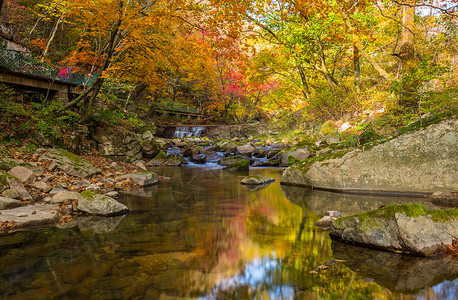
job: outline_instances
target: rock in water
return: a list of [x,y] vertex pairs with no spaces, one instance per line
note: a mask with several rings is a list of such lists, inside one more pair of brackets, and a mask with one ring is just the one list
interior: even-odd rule
[[331,226],[332,222],[338,218],[341,214],[340,212],[336,211],[327,211],[324,217],[314,224],[314,225],[323,229],[329,229]]
[[167,154],[163,151],[161,151],[151,160],[146,164],[147,167],[158,166],[165,164],[167,161]]
[[131,175],[131,180],[136,184],[143,187],[152,185],[158,182],[158,175],[153,172],[146,171],[142,172],[138,172]]
[[39,157],[39,161],[50,161],[55,163],[59,169],[69,175],[81,178],[89,177],[95,174],[101,173],[100,169],[96,168],[88,161],[72,153],[62,149],[50,149],[48,152]]
[[406,204],[400,205],[394,204],[379,209],[351,216],[339,218],[332,223],[330,236],[339,239],[343,241],[393,251],[399,251],[412,253],[424,256],[429,256],[458,247],[458,209],[446,210],[428,210],[427,212],[421,204]]
[[315,188],[345,191],[377,191],[382,192],[386,191],[432,193],[436,191],[458,191],[458,149],[457,145],[458,127],[458,119],[444,120],[437,124],[431,125],[424,129],[410,132],[385,142],[364,145],[361,149],[357,149],[344,153],[331,153],[329,158],[324,160],[306,161],[303,164],[299,163],[286,169],[282,177],[282,183],[315,187]]
[[275,181],[275,179],[273,178],[261,175],[250,175],[241,180],[241,184],[248,185],[258,185],[267,184]]
[[129,212],[129,208],[128,208],[123,204],[105,195],[101,195],[94,192],[88,191],[84,191],[80,193],[81,198],[78,201],[78,210],[91,214],[100,215],[106,215],[108,216],[113,215],[117,215]]

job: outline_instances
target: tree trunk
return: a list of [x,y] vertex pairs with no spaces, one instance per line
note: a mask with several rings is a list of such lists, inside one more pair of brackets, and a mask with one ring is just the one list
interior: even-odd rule
[[4,0],[0,0],[0,16],[1,14],[2,8]]
[[296,65],[301,78],[302,86],[302,92],[306,100],[310,98],[310,92],[306,77],[304,68],[303,68],[302,64],[299,63]]
[[[360,52],[364,59],[366,59],[374,68],[380,75],[381,76],[387,80],[393,80],[392,76],[385,71],[364,49],[360,41],[353,35],[355,34],[351,34],[352,37],[355,42],[354,45]],[[346,25],[350,32],[351,32],[355,31],[350,21],[348,16],[345,12],[340,6],[339,8],[344,18],[345,22]]]
[[[43,62],[49,50],[50,45],[54,38],[59,25],[63,20],[63,18],[64,14],[62,13],[58,20],[56,22],[55,26],[52,31],[49,39],[45,49],[42,55],[42,57],[41,61]],[[69,75],[70,77],[70,74]]]
[[415,9],[415,0],[404,0],[402,9],[403,11],[403,24],[401,36],[401,41],[399,50],[397,54],[401,60],[403,66],[410,67],[410,65],[413,61],[415,56],[414,45],[414,35],[412,31],[414,27]]
[[148,111],[141,117],[143,118],[147,118],[151,117],[154,111],[155,106],[154,105],[157,101],[161,95],[162,91],[162,89],[158,91],[157,91],[149,108],[148,107]]
[[[400,58],[403,75],[409,72],[415,67],[415,50],[414,35],[412,31],[414,27],[415,9],[416,0],[404,0],[402,8],[403,12],[403,24],[401,36],[401,41],[398,53],[394,54]],[[416,95],[415,91],[416,89],[413,83],[403,83],[403,86],[401,87],[399,103],[400,106],[416,106]]]
[[360,67],[360,56],[361,56],[360,52],[356,46],[355,44],[353,47],[353,54],[354,72],[354,83],[358,91],[360,88],[360,76],[361,72]]
[[[116,43],[118,39],[118,35],[119,31],[122,21],[122,16],[120,16],[117,22],[112,29],[108,47],[107,46],[108,51],[104,63],[100,69],[97,76],[96,80],[93,81],[87,89],[74,100],[69,103],[63,107],[61,111],[67,110],[80,102],[92,91],[91,99],[89,100],[89,104],[88,108],[92,107],[91,106],[91,100],[93,102],[99,91],[104,81],[102,77],[102,72],[106,70],[109,66],[112,57],[114,53]],[[87,122],[88,117],[88,113],[92,113],[89,117],[92,116],[93,111],[85,113],[81,119],[85,119]],[[122,8],[122,0],[120,5]],[[81,120],[79,121],[81,124]]]

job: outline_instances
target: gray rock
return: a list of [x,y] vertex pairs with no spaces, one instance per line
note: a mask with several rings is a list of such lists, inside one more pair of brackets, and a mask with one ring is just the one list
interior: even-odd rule
[[223,152],[228,153],[235,153],[235,152],[237,149],[237,144],[235,142],[231,141],[223,141],[225,142],[218,143],[218,145]]
[[44,192],[48,192],[52,189],[51,185],[45,182],[41,181],[37,181],[32,185],[36,188]]
[[275,179],[273,178],[261,175],[251,175],[242,179],[241,184],[248,185],[261,185],[271,183],[275,181]]
[[138,161],[134,163],[135,166],[139,168],[139,169],[143,171],[147,171],[147,169],[145,165],[142,161]]
[[136,134],[128,131],[124,131],[116,130],[109,128],[97,128],[95,132],[93,133],[92,138],[98,142],[98,149],[102,155],[109,157],[115,160],[127,160],[135,156],[140,153],[141,146]]
[[142,187],[152,185],[158,182],[158,176],[155,172],[143,171],[145,172],[141,172],[133,173],[130,178],[134,183]]
[[79,201],[80,199],[80,194],[76,192],[64,191],[62,192],[60,192],[54,195],[51,200],[51,203],[63,203],[69,201],[75,201],[75,200]]
[[99,185],[95,184],[91,184],[85,188],[85,190],[90,191],[92,191],[98,193],[101,191],[101,187]]
[[251,155],[255,150],[255,148],[249,144],[245,144],[247,145],[237,146],[236,151],[241,154],[246,155]]
[[10,209],[22,206],[22,203],[19,201],[11,198],[3,197],[0,196],[0,210],[9,209]]
[[289,150],[285,150],[281,156],[280,161],[280,165],[282,166],[286,166],[290,165],[291,161],[291,157],[292,158],[294,159],[292,161],[296,160],[299,161],[304,160],[310,157],[310,152],[308,149],[304,148],[299,148],[301,149]]
[[23,184],[17,180],[13,179],[7,179],[8,182],[11,189],[15,190],[19,193],[22,198],[22,200],[28,201],[32,201],[33,199],[31,195],[29,193],[25,188]]
[[8,189],[4,191],[3,190],[2,194],[4,197],[9,198],[16,199],[20,197],[20,195],[16,190],[10,189]]
[[62,149],[50,149],[48,152],[39,157],[39,161],[50,161],[56,163],[57,167],[68,175],[83,178],[89,177],[93,175],[101,173],[100,169],[96,168],[88,161],[72,153]]
[[426,211],[421,204],[412,204],[398,205],[394,204],[379,209],[347,217],[339,218],[332,223],[330,236],[347,242],[394,251],[399,251],[413,253],[418,255],[427,256],[434,255],[443,251],[449,247],[453,247],[455,240],[458,236],[458,210],[432,210]]
[[27,184],[30,184],[34,182],[36,178],[36,177],[35,173],[31,170],[27,168],[21,166],[17,166],[13,168],[8,172],[11,176],[17,177],[20,182]]
[[356,149],[331,159],[315,162],[308,168],[301,170],[301,166],[294,166],[285,170],[282,177],[283,183],[307,186],[326,189],[361,191],[388,191],[432,193],[436,191],[458,191],[458,144],[450,136],[457,136],[458,128],[458,119],[451,119],[429,126],[424,129],[411,132],[380,144],[369,144],[361,149]]
[[9,222],[13,224],[9,229],[11,231],[22,229],[28,229],[40,227],[45,227],[56,224],[59,218],[59,205],[52,205],[48,204],[40,205],[34,205],[24,206],[16,208],[3,211],[0,215],[0,222]]
[[100,215],[114,215],[121,214],[129,212],[129,209],[125,205],[120,203],[112,198],[105,195],[101,195],[90,191],[84,191],[79,195],[81,196],[78,202],[78,210],[91,214]]
[[67,190],[66,189],[58,188],[54,188],[50,191],[49,192],[49,196],[53,196],[61,192],[67,192]]
[[120,198],[119,197],[119,193],[116,191],[110,191],[106,193],[105,194],[105,195],[114,199]]

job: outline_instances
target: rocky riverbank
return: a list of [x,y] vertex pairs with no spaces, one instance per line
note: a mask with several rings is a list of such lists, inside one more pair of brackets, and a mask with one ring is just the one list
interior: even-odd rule
[[368,144],[353,150],[337,152],[314,159],[305,160],[286,169],[282,178],[282,183],[311,187],[326,190],[345,192],[377,192],[381,193],[392,192],[426,194],[431,194],[436,192],[453,193],[458,192],[458,119],[450,119],[431,125],[424,129],[410,132],[397,137]]

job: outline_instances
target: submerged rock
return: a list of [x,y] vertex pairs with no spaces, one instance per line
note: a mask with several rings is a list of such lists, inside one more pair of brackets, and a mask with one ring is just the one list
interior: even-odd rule
[[123,204],[105,195],[101,195],[94,192],[88,191],[84,191],[80,193],[81,198],[78,201],[78,210],[91,214],[100,215],[116,215],[123,214],[129,212],[129,208]]
[[402,251],[424,256],[428,256],[458,248],[458,209],[446,210],[428,210],[427,212],[421,204],[410,204],[398,205],[394,204],[379,209],[351,216],[339,218],[332,223],[330,236],[334,238],[347,242],[394,251]]
[[101,170],[95,167],[88,161],[84,159],[79,156],[65,150],[61,149],[50,149],[50,150],[41,156],[40,155],[39,161],[49,161],[54,162],[57,166],[57,168],[69,175],[81,178],[86,178],[91,176],[97,174],[101,173]]
[[317,188],[344,191],[376,191],[383,192],[387,191],[406,192],[432,193],[436,191],[458,191],[458,156],[457,137],[458,119],[451,119],[429,126],[423,130],[419,130],[404,134],[391,140],[380,143],[376,142],[348,152],[332,153],[322,159],[311,159],[288,168],[283,174],[281,183],[313,187]]
[[261,175],[250,175],[241,180],[241,184],[248,185],[261,185],[270,183],[275,181],[275,179],[273,178]]

